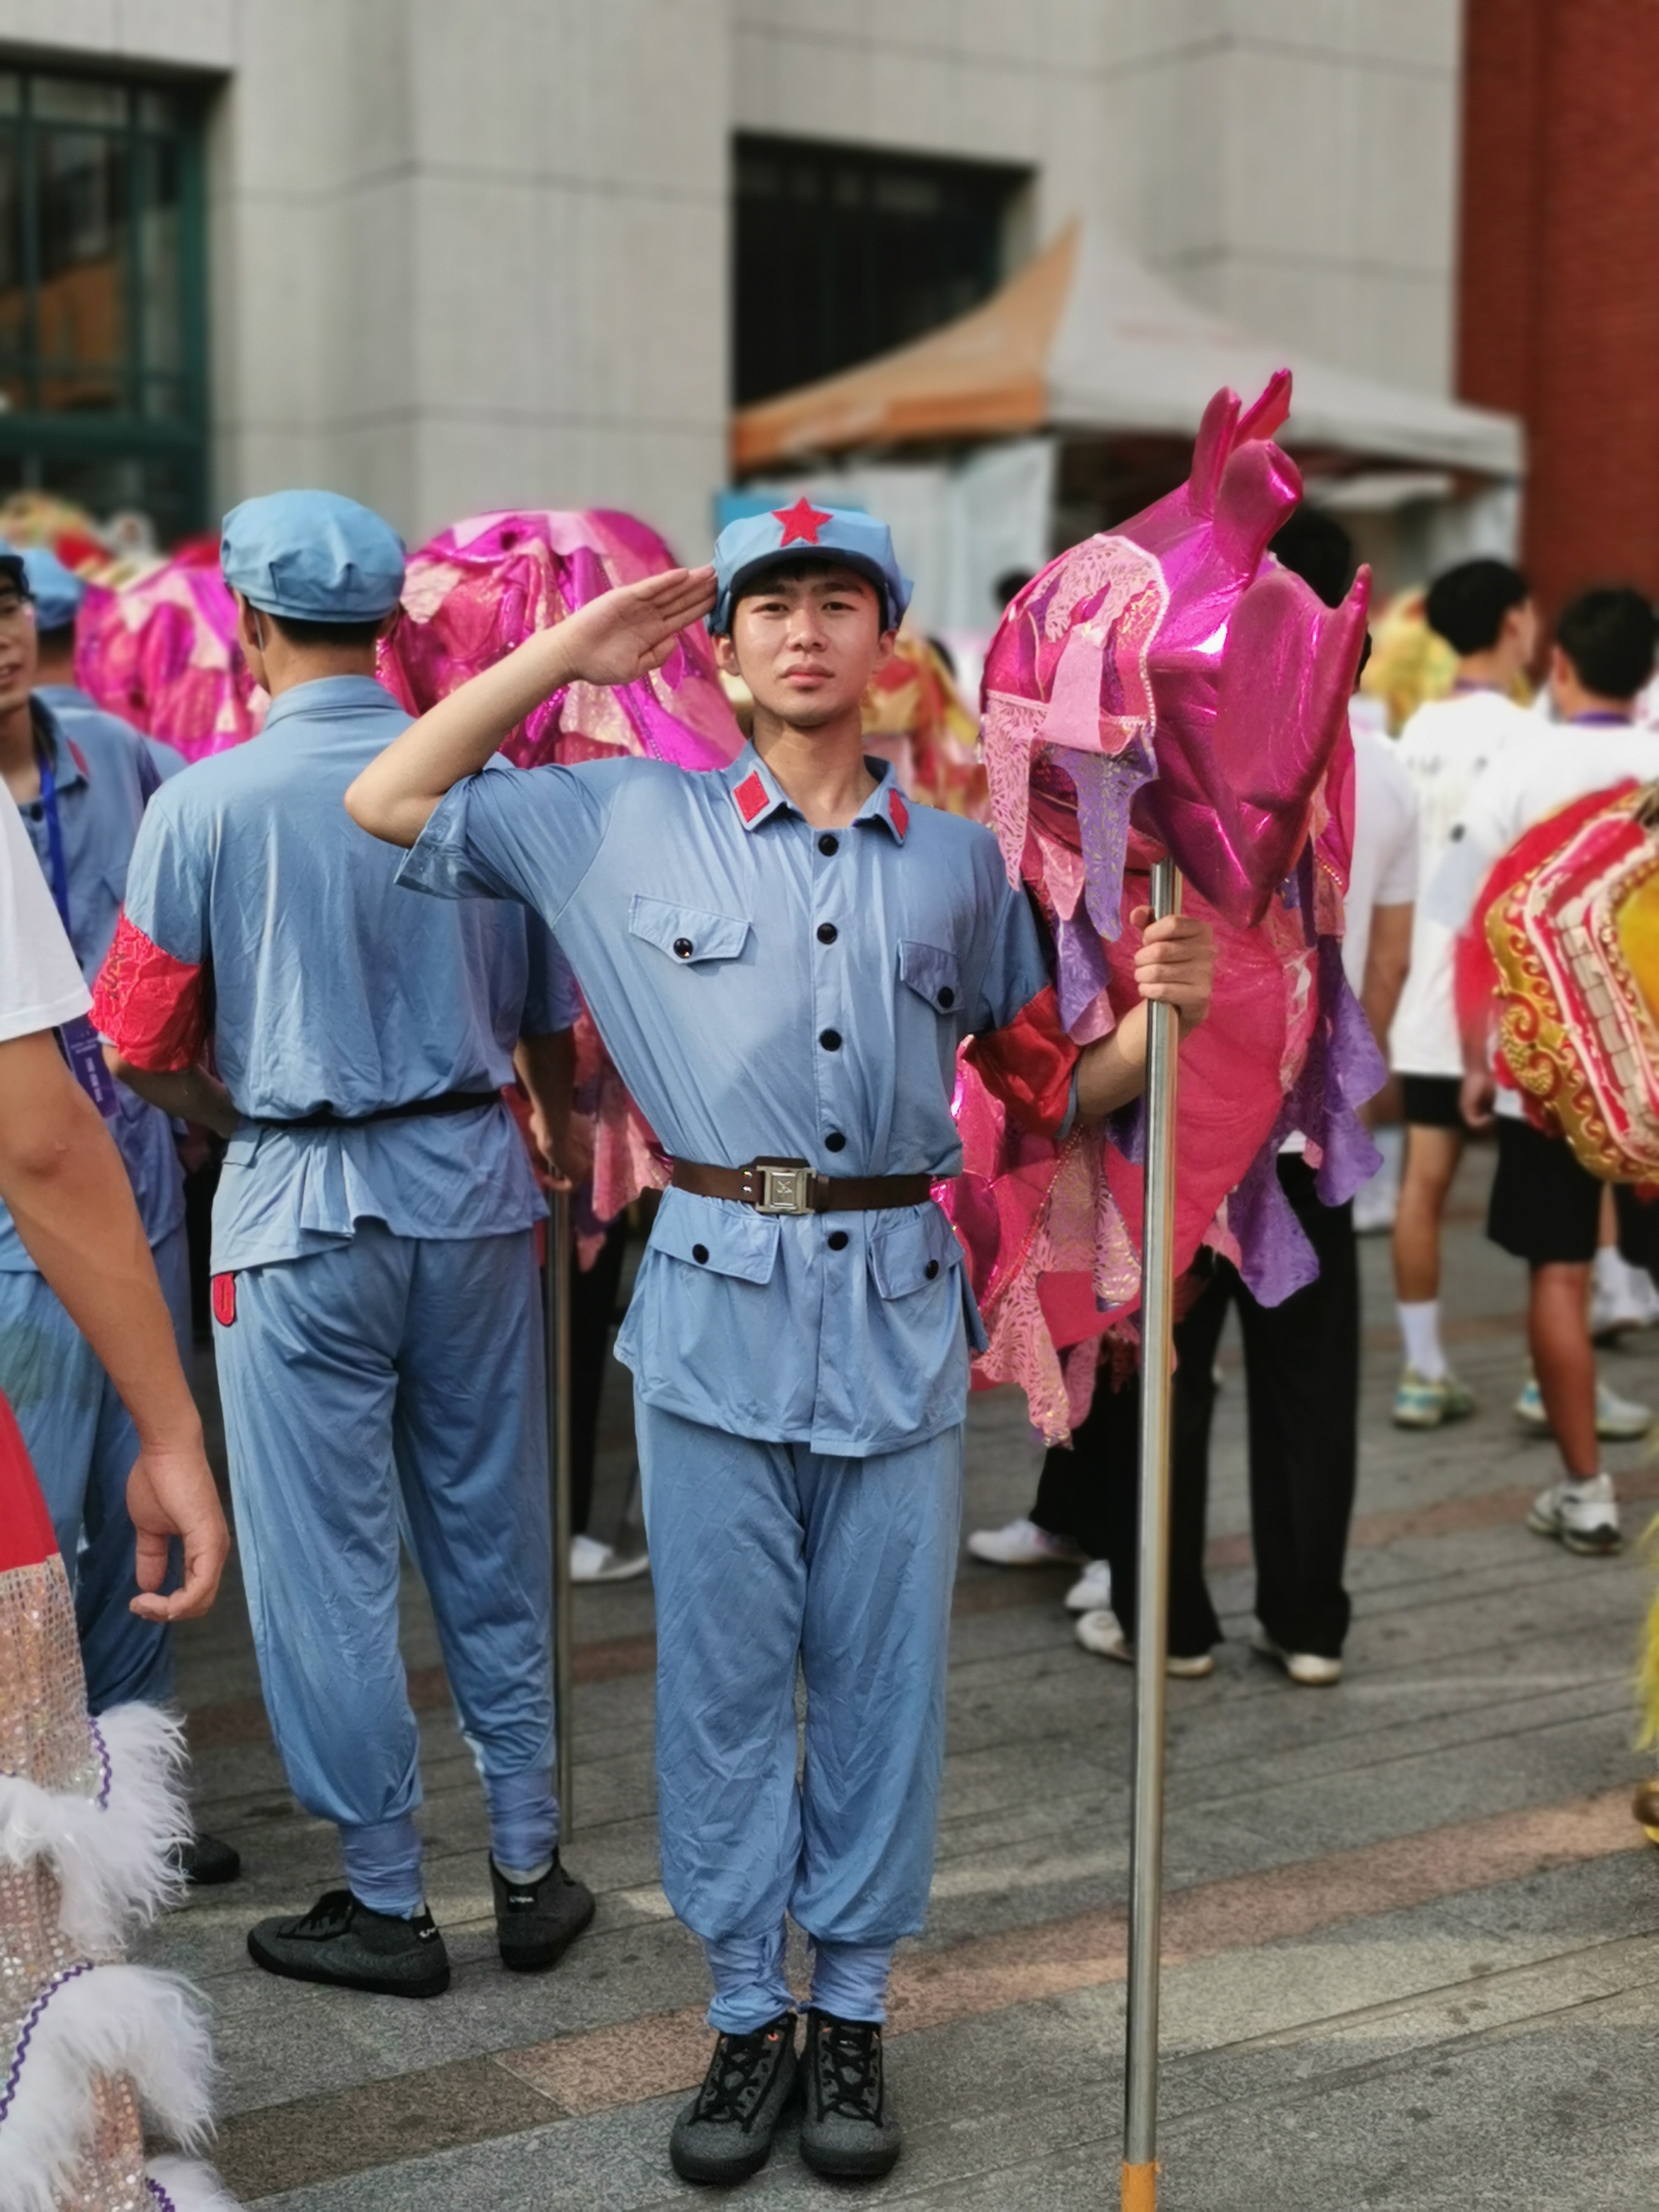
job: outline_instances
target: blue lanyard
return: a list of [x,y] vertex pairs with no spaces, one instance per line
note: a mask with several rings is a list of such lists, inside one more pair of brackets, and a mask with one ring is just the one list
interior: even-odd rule
[[72,937],[67,867],[64,854],[55,777],[50,761],[43,757],[40,762],[40,795],[46,826],[52,892],[66,934]]

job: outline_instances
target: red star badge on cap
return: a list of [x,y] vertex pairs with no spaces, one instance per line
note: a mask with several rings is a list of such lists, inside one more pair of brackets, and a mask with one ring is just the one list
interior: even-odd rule
[[820,527],[832,519],[830,512],[817,510],[803,495],[791,508],[772,511],[774,517],[782,526],[780,550],[796,542],[817,546]]

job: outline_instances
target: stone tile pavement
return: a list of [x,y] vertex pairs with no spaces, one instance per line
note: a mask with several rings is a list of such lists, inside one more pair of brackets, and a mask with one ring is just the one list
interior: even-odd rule
[[[1446,1297],[1455,1358],[1481,1401],[1473,1422],[1425,1439],[1399,1436],[1386,1420],[1395,1361],[1384,1244],[1366,1243],[1367,1347],[1349,1674],[1335,1691],[1298,1691],[1252,1654],[1242,1377],[1227,1346],[1211,1503],[1213,1583],[1230,1638],[1212,1680],[1171,1685],[1161,2203],[1176,2212],[1659,2207],[1659,2130],[1650,2118],[1659,2050],[1659,1863],[1632,1820],[1631,1671],[1650,1577],[1632,1548],[1615,1562],[1577,1560],[1527,1534],[1523,1510],[1553,1462],[1508,1417],[1522,1372],[1521,1271],[1479,1235],[1485,1164],[1476,1157],[1459,1188]],[[239,1589],[180,1640],[200,1819],[244,1851],[245,1879],[170,1916],[147,1942],[147,1956],[191,1974],[211,1997],[222,2075],[218,2161],[237,2193],[282,2212],[424,2212],[427,2207],[629,2212],[694,2200],[666,2165],[667,2124],[706,2055],[704,1969],[659,1888],[650,1755],[652,1615],[648,1583],[578,1593],[574,1865],[600,1896],[596,1927],[549,1978],[505,1976],[494,1957],[481,1799],[450,1711],[422,1595],[409,1588],[405,1646],[423,1729],[430,1897],[457,1969],[450,1995],[433,2003],[351,1996],[270,1981],[246,1960],[245,1929],[264,1911],[301,1908],[338,1875],[332,1836],[289,1798],[265,1729]],[[869,2201],[980,2212],[1117,2204],[1131,1675],[1077,1650],[1059,1602],[1066,1576],[963,1564],[956,1606],[945,1810],[929,1933],[900,1954],[888,2064],[908,2132],[904,2159]],[[970,1423],[969,1525],[1002,1520],[1028,1504],[1039,1458],[1016,1400],[977,1400]],[[607,1398],[598,1526],[615,1525],[631,1470],[623,1376]],[[830,2200],[785,2138],[743,2200],[757,2207]],[[1659,1503],[1659,1468],[1638,1445],[1613,1450],[1633,1533]],[[1606,1356],[1617,1387],[1659,1406],[1659,1335]]]

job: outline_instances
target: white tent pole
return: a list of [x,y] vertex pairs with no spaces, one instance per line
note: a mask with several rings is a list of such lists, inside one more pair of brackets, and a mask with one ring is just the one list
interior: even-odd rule
[[[1176,1105],[1178,1028],[1174,1008],[1155,1001],[1148,1006],[1146,1149],[1141,1311],[1141,1405],[1139,1483],[1139,1559],[1134,1636],[1136,1662],[1133,1789],[1132,1811],[1122,2212],[1155,2212],[1157,2196],[1157,2097],[1169,1585]],[[1152,871],[1152,903],[1154,919],[1180,913],[1181,880],[1172,860],[1164,859]]]
[[554,1684],[557,1793],[562,1846],[570,1839],[574,1825],[572,1771],[574,1726],[572,1705],[573,1643],[570,1561],[572,1543],[569,1290],[571,1253],[570,1199],[566,1192],[551,1193],[551,1214],[547,1224],[544,1286],[548,1462],[552,1504]]

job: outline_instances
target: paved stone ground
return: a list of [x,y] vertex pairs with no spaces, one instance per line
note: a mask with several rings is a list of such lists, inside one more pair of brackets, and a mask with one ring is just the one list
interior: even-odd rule
[[[1176,2212],[1346,2212],[1346,2208],[1658,2206],[1659,1864],[1631,1819],[1631,1668],[1650,1578],[1638,1560],[1578,1561],[1528,1535],[1522,1517],[1553,1455],[1517,1437],[1507,1410],[1522,1375],[1521,1271],[1480,1237],[1485,1163],[1475,1158],[1461,1185],[1446,1293],[1455,1358],[1481,1397],[1473,1422],[1427,1440],[1401,1437],[1386,1421],[1395,1364],[1385,1245],[1364,1248],[1368,1330],[1349,1675],[1335,1691],[1297,1691],[1247,1649],[1251,1597],[1237,1347],[1219,1414],[1212,1506],[1213,1583],[1230,1637],[1212,1680],[1171,1686],[1161,2202]],[[650,1754],[652,1614],[648,1584],[580,1592],[574,1865],[600,1896],[596,1928],[546,1980],[506,1977],[494,1959],[481,1801],[447,1702],[428,1614],[411,1585],[404,1640],[423,1724],[430,1898],[457,1967],[452,1993],[434,2003],[350,1996],[274,1982],[251,1968],[242,1939],[258,1914],[304,1906],[338,1875],[332,1836],[290,1800],[265,1729],[239,1589],[181,1640],[201,1820],[244,1851],[246,1878],[170,1917],[147,1943],[149,1957],[190,1973],[212,1997],[222,2073],[221,2167],[240,2196],[291,2212],[416,2212],[460,2205],[554,2212],[634,2212],[693,2199],[666,2164],[667,2125],[706,2053],[704,1969],[659,1889]],[[1131,1676],[1077,1650],[1059,1604],[1065,1576],[963,1564],[957,1602],[944,1820],[929,1934],[900,1954],[888,2064],[908,2133],[902,2165],[869,2201],[981,2212],[1116,2205]],[[969,1428],[969,1525],[1001,1521],[1029,1503],[1038,1456],[1016,1400],[976,1401]],[[829,2199],[785,2136],[744,2201],[757,2208]],[[620,1370],[604,1437],[599,1527],[622,1512],[631,1462]],[[1619,1388],[1659,1405],[1659,1337],[1643,1336],[1605,1360]],[[1633,1531],[1659,1498],[1659,1471],[1637,1446],[1613,1450]]]

